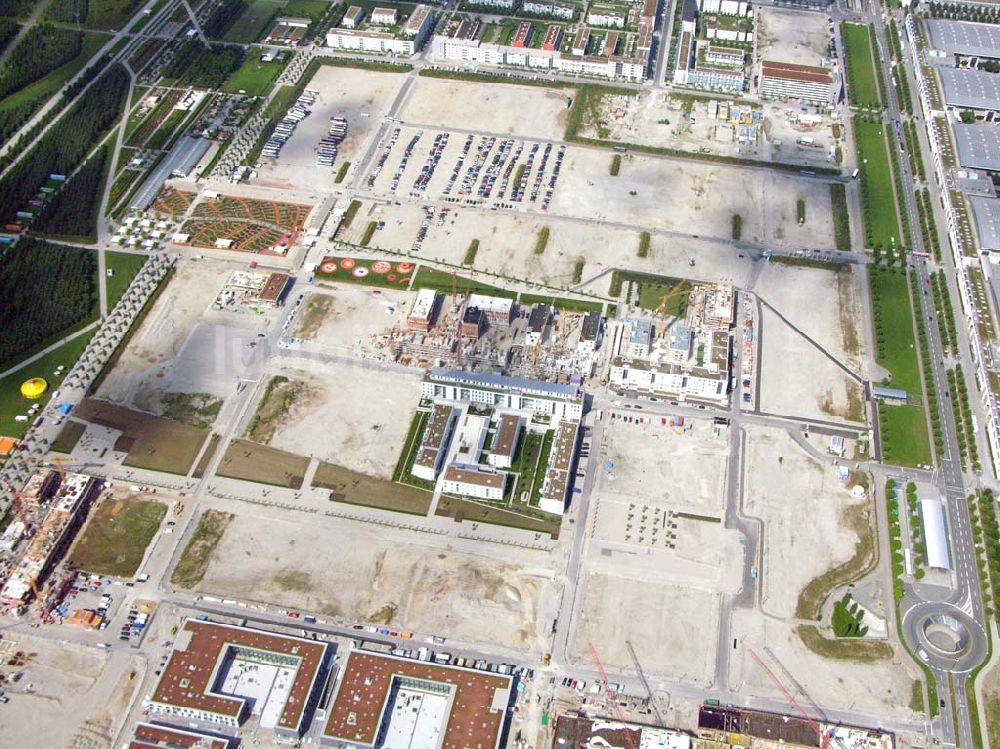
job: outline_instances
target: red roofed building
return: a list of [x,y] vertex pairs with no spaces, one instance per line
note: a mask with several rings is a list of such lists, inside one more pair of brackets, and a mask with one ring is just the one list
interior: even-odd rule
[[395,657],[373,652],[355,650],[350,653],[344,666],[320,741],[322,745],[347,749],[374,749],[385,744],[406,745],[413,749],[498,749],[503,741],[508,723],[508,709],[512,696],[513,677]]
[[533,27],[531,23],[523,22],[518,25],[512,44],[513,47],[520,48],[525,48],[529,46],[533,35]]
[[148,706],[151,712],[167,714],[188,721],[238,727],[248,718],[251,711],[258,713],[261,727],[273,729],[276,735],[293,739],[300,737],[308,726],[327,677],[335,648],[327,643],[271,632],[213,622],[188,619],[177,635],[176,644]]
[[240,740],[236,738],[231,739],[207,734],[184,728],[146,723],[138,723],[133,732],[133,739],[128,745],[128,749],[236,749]]

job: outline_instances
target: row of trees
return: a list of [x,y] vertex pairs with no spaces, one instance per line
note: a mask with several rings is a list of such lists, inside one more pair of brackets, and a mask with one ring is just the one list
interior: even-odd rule
[[45,24],[40,24],[31,28],[11,52],[0,72],[0,97],[5,97],[42,78],[50,72],[74,59],[82,52],[83,32],[55,27]]
[[86,155],[118,118],[128,91],[129,77],[121,66],[116,65],[99,78],[88,91],[33,147],[30,152],[0,179],[0,219],[9,220],[15,217],[16,212],[23,209],[45,183],[50,173],[71,174]]
[[162,75],[166,78],[175,78],[180,83],[202,88],[220,88],[241,63],[244,53],[242,48],[211,44],[208,50],[195,38],[184,43],[176,52],[171,62],[163,68]]
[[104,175],[109,158],[110,143],[98,150],[71,178],[64,188],[52,199],[32,226],[34,230],[57,236],[78,238],[92,241],[95,236]]
[[934,18],[943,18],[988,23],[1000,23],[1000,8],[995,6],[991,7],[978,6],[940,2],[931,2],[928,6],[929,15]]
[[16,35],[19,29],[19,25],[15,20],[8,18],[0,18],[0,54],[4,51]]
[[935,260],[940,261],[941,253],[941,248],[935,220],[933,214],[933,209],[928,188],[914,190],[914,194],[918,209],[918,214],[924,246],[932,252]]
[[92,313],[97,295],[96,278],[96,256],[92,251],[51,244],[46,241],[25,237],[14,247],[4,250],[0,256],[0,297],[4,302],[0,307],[0,363],[12,362],[40,343],[87,318]]
[[246,9],[248,5],[247,0],[223,0],[219,6],[201,26],[207,37],[212,38],[220,38]]
[[972,469],[978,473],[981,469],[972,412],[969,396],[961,364],[957,364],[955,368],[947,371],[956,425],[956,432],[963,461],[968,461]]
[[946,276],[943,269],[930,275],[935,308],[939,311],[938,317],[941,324],[941,338],[946,349],[950,349],[953,354],[958,354],[958,341],[954,310]]
[[935,455],[940,456],[944,455],[944,438],[939,407],[938,395],[933,375],[933,370],[930,357],[923,303],[923,297],[919,292],[919,282],[915,270],[910,270],[910,282],[913,295],[919,352],[919,356],[923,363],[922,370],[924,382],[924,388],[932,429]]
[[983,600],[986,616],[994,615],[993,597],[1000,588],[1000,524],[998,520],[995,497],[991,489],[983,489],[978,496],[978,502],[975,495],[970,497],[970,506],[974,511],[971,518],[973,539],[980,557],[979,565],[980,575],[984,590]]

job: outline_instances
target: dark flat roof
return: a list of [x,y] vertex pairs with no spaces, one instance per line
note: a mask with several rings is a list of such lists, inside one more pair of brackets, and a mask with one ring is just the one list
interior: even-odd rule
[[777,78],[807,82],[832,83],[832,75],[826,68],[788,63],[778,61],[764,60],[761,64],[761,75]]

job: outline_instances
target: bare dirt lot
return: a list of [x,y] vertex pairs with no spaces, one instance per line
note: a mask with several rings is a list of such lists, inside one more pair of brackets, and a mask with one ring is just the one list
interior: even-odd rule
[[302,485],[305,473],[309,462],[307,458],[270,447],[260,445],[243,440],[231,440],[225,454],[219,464],[217,473],[220,476],[299,489]]
[[827,28],[828,20],[825,14],[779,9],[765,7],[755,9],[757,41],[757,53],[761,59],[804,65],[820,66],[823,57],[829,57],[830,33]]
[[567,112],[566,99],[575,95],[575,89],[550,89],[534,86],[502,85],[419,77],[403,109],[401,119],[407,123],[443,127],[454,127],[504,135],[508,134],[539,138],[560,138],[565,128]]
[[[611,221],[730,240],[732,215],[742,215],[742,240],[775,243],[782,246],[834,247],[829,188],[825,183],[767,170],[708,164],[632,154],[623,160],[619,177],[608,178],[609,154],[598,150],[569,148],[560,179],[550,210],[552,214]],[[803,226],[796,222],[796,202],[799,198],[806,201],[807,221]]]
[[[734,101],[722,101],[723,106],[715,113],[710,113],[708,102],[702,100],[686,101],[664,92],[643,91],[634,96],[608,96],[601,121],[609,139],[628,143],[737,157],[815,166],[833,166],[831,155],[839,141],[834,136],[831,118],[824,117],[821,124],[800,124],[797,119],[801,109],[789,105],[769,104],[760,109],[753,107],[764,115],[756,138],[741,140],[735,125],[728,120],[726,106],[736,106]],[[597,127],[593,126],[584,131],[589,137],[598,137]],[[809,138],[812,142],[799,143],[802,138]]]
[[744,507],[744,513],[764,520],[764,563],[760,573],[763,589],[762,603],[767,613],[780,617],[789,617],[794,614],[799,593],[812,579],[852,557],[857,537],[842,521],[842,513],[860,503],[850,495],[847,485],[838,480],[836,467],[820,462],[808,454],[783,430],[748,426]]
[[[331,66],[321,66],[307,86],[319,92],[316,102],[311,106],[311,114],[297,126],[292,136],[284,146],[277,161],[263,160],[256,182],[270,186],[294,186],[302,189],[331,188],[337,171],[345,161],[357,162],[371,133],[378,128],[404,78],[399,74]],[[347,136],[338,148],[338,155],[333,167],[316,166],[316,153],[319,142],[326,135],[332,116],[345,116],[348,122]]]
[[291,336],[298,339],[297,345],[304,349],[334,353],[352,352],[372,334],[397,325],[403,324],[416,293],[397,289],[379,289],[376,295],[371,288],[358,285],[319,282],[323,292],[310,293],[297,313],[289,332]]
[[677,430],[659,423],[637,424],[614,419],[607,422],[605,433],[608,448],[601,455],[615,465],[607,472],[606,491],[646,503],[669,505],[673,509],[719,517],[724,501],[724,485],[728,447],[725,437],[713,435],[710,422],[689,419],[684,430]]
[[[629,671],[635,668],[625,642],[632,641],[646,673],[706,685],[711,679],[715,657],[719,607],[718,596],[693,587],[667,584],[651,579],[624,577],[603,572],[593,572],[586,577],[582,594],[583,615],[579,618],[569,654],[578,663],[593,664],[588,643],[597,643],[604,667]],[[628,612],[627,616],[609,616],[609,612]]]
[[757,281],[754,291],[792,324],[857,373],[867,378],[865,346],[861,325],[863,306],[863,280],[860,274],[799,267],[790,267],[772,263],[765,266]]
[[134,691],[142,680],[127,681],[127,672],[140,669],[139,662],[123,654],[108,658],[94,649],[58,643],[48,638],[40,638],[17,633],[5,634],[0,648],[5,662],[16,653],[34,654],[23,668],[24,675],[17,684],[5,686],[10,701],[0,713],[0,725],[4,746],[17,747],[72,747],[76,749],[109,749]]
[[[752,261],[738,258],[732,245],[701,239],[683,239],[654,233],[648,257],[638,258],[639,231],[547,216],[484,211],[468,207],[451,210],[444,225],[432,221],[422,248],[414,257],[460,264],[472,240],[481,240],[474,268],[556,286],[572,285],[575,261],[584,259],[583,281],[585,289],[601,295],[608,294],[610,275],[600,275],[613,267],[627,267],[644,272],[709,281],[729,280],[739,284],[746,281]],[[418,206],[396,205],[364,200],[357,217],[342,238],[347,242],[358,243],[369,221],[385,221],[385,227],[374,234],[370,246],[408,254],[425,214]],[[542,227],[550,227],[550,237],[543,255],[534,254],[535,239]],[[591,285],[587,280],[599,276]]]
[[489,557],[435,546],[433,537],[422,538],[407,532],[384,529],[371,530],[356,523],[315,516],[301,522],[272,515],[263,520],[243,513],[232,521],[210,564],[199,590],[299,607],[352,622],[377,622],[472,642],[488,639],[496,645],[539,653],[544,648],[549,622],[538,617],[541,600],[551,592],[552,571],[538,564],[538,557],[515,549],[491,547]]
[[758,335],[762,335],[761,408],[766,411],[822,419],[834,419],[857,422],[864,421],[864,392],[861,384],[849,376],[807,339],[788,325],[769,309],[765,308]]
[[390,478],[403,445],[407,430],[420,396],[420,371],[399,370],[390,372],[366,366],[364,361],[329,364],[313,362],[308,369],[298,369],[295,359],[281,365],[281,373],[302,384],[301,394],[275,424],[269,445],[301,455],[312,456],[367,474],[382,478]]

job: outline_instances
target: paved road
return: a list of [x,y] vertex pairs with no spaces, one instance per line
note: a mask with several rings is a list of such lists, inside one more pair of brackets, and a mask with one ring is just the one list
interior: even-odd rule
[[[974,658],[959,659],[945,670],[940,662],[934,670],[939,696],[947,702],[939,717],[941,739],[965,747],[972,747],[971,720],[965,698],[964,684],[969,661],[981,661],[985,655],[984,641],[979,642],[976,632],[982,633],[984,614],[975,548],[971,541],[971,530],[961,458],[958,446],[955,421],[948,391],[947,362],[941,341],[936,310],[929,296],[929,260],[921,259],[915,261],[918,282],[912,292],[922,303],[928,347],[931,376],[938,394],[938,404],[944,448],[937,473],[937,484],[945,500],[949,522],[950,545],[956,588],[947,603],[925,603],[900,611],[904,621],[912,624],[903,631],[912,652],[921,648],[916,626],[920,614],[934,611],[949,612],[958,606],[969,615],[974,625],[970,629],[976,641],[973,647]],[[915,250],[924,251],[921,229],[912,188],[914,183],[905,141],[901,135],[903,116],[899,109],[895,87],[889,85],[886,94],[885,125],[889,132],[889,147],[898,149],[902,185],[903,209],[909,221]],[[874,24],[878,49],[876,55],[887,84],[893,80],[889,59],[886,26],[877,3],[869,13]],[[952,725],[952,711],[948,705],[949,685],[947,672],[959,672],[955,679],[955,714],[958,725]],[[919,596],[907,596],[902,603],[914,599],[919,600]],[[924,153],[925,163],[930,163],[930,154]]]

